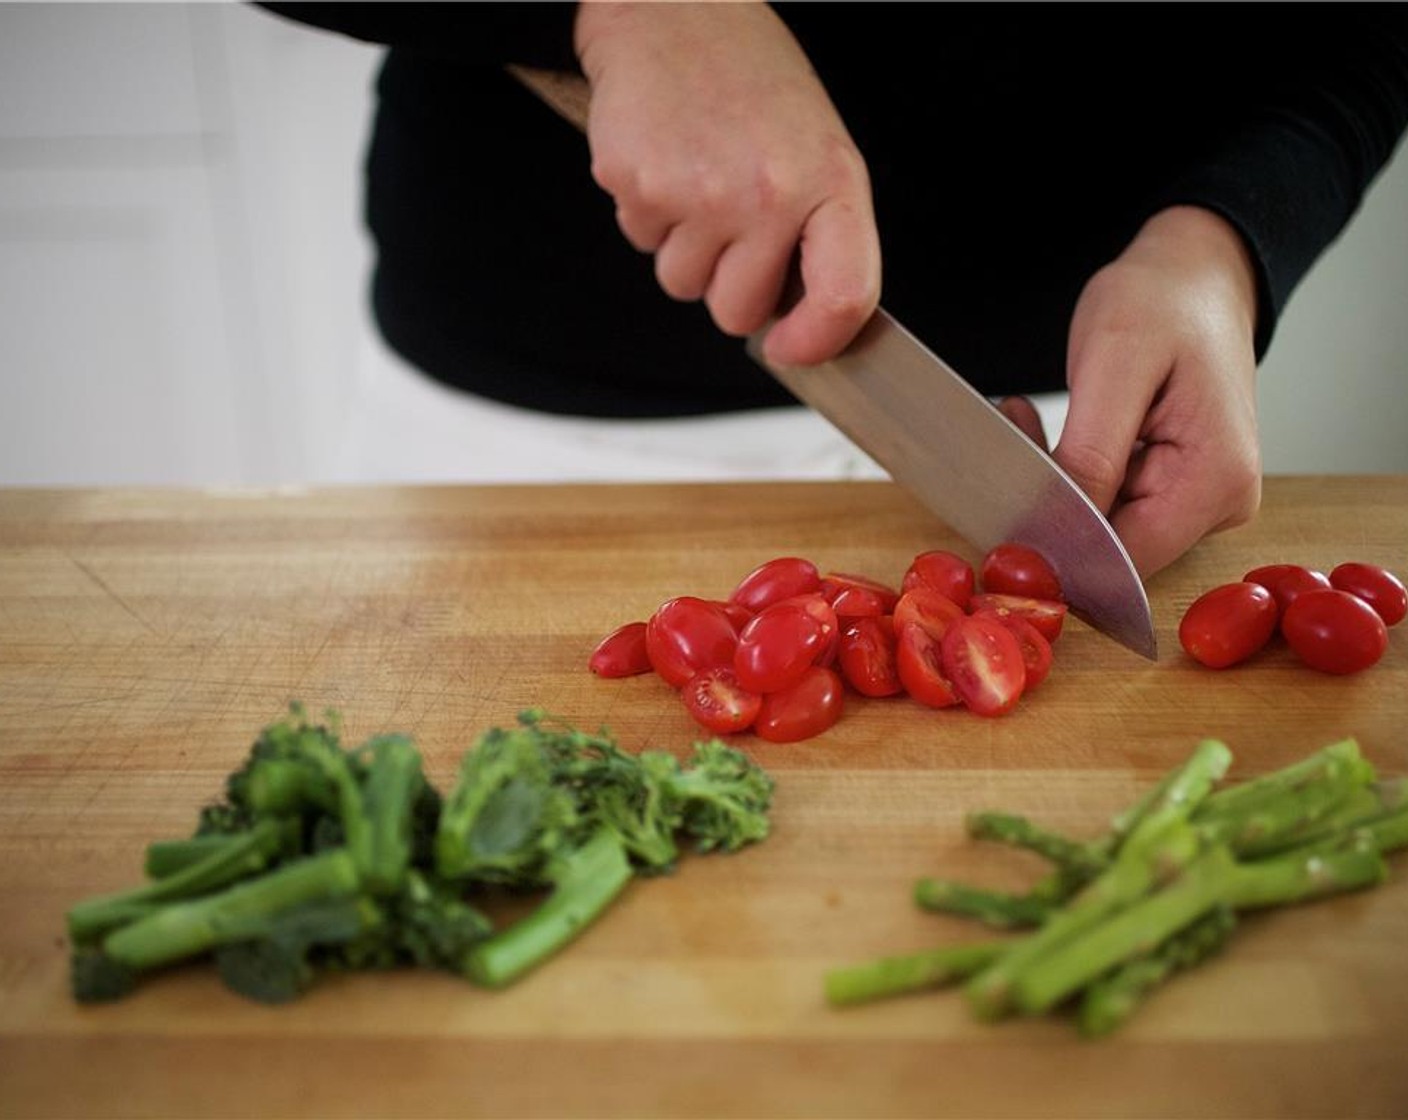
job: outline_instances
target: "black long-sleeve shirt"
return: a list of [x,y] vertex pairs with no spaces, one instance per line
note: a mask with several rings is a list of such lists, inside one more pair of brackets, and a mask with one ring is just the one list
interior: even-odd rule
[[[1086,279],[1120,252],[1150,215],[1174,203],[1196,204],[1223,215],[1242,233],[1259,273],[1258,356],[1297,283],[1348,222],[1408,126],[1408,6],[1401,4],[894,4],[786,3],[775,7],[805,50],[869,165],[881,242],[885,306],[984,393],[1022,393],[1062,388],[1070,315]],[[291,18],[390,46],[378,80],[379,106],[366,164],[366,218],[378,251],[371,299],[389,345],[439,381],[499,400],[554,412],[615,416],[685,415],[791,404],[792,398],[711,323],[702,304],[676,304],[657,287],[649,258],[630,248],[616,226],[613,203],[591,180],[585,139],[503,72],[505,62],[573,69],[572,4],[269,4],[262,5]]]

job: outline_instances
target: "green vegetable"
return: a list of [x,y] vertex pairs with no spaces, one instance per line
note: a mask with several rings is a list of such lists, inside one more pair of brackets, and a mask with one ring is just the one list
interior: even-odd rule
[[921,907],[973,917],[989,925],[1031,929],[1012,938],[938,948],[834,969],[825,978],[827,1000],[840,1006],[963,981],[972,1012],[990,1020],[1012,1013],[1041,1014],[1075,1003],[1081,1032],[1095,1038],[1119,1028],[1160,984],[1216,954],[1231,937],[1238,912],[1294,904],[1381,884],[1388,875],[1384,854],[1408,846],[1408,779],[1380,780],[1354,740],[1347,738],[1281,770],[1235,785],[1216,786],[1231,765],[1231,752],[1214,739],[1200,743],[1187,763],[1166,775],[1096,841],[1082,842],[1061,837],[1010,813],[978,813],[969,819],[970,835],[1034,850],[1056,865],[1053,873],[1026,894],[1005,894],[935,879],[917,882],[915,900]]
[[[699,851],[734,851],[766,836],[773,782],[746,757],[717,741],[696,744],[690,766],[664,751],[625,752],[608,736],[546,726],[540,712],[524,712],[517,727],[487,731],[463,758],[455,786],[445,799],[426,778],[417,746],[406,736],[378,735],[355,749],[343,748],[337,719],[314,725],[296,704],[287,719],[265,727],[226,784],[223,799],[202,809],[192,838],[154,842],[146,852],[147,883],[131,890],[79,901],[68,912],[72,994],[82,1002],[111,1001],[129,994],[145,973],[184,960],[209,955],[228,988],[252,999],[277,1004],[300,997],[324,972],[415,967],[443,969],[485,986],[503,987],[560,950],[608,906],[636,875],[672,871],[684,842]],[[543,895],[528,915],[499,929],[482,907],[498,889]]]

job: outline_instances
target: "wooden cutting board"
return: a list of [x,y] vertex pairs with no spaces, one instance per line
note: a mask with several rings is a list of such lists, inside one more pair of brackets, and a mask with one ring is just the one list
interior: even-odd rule
[[487,994],[449,976],[411,973],[330,979],[299,1004],[271,1010],[227,994],[207,967],[174,970],[115,1006],[77,1008],[67,995],[63,911],[78,897],[135,883],[148,839],[185,834],[255,734],[293,699],[343,712],[350,738],[395,729],[414,735],[442,784],[476,734],[536,704],[585,727],[609,726],[627,746],[685,747],[696,733],[680,706],[656,679],[597,680],[584,667],[596,638],[677,593],[722,597],[756,563],[786,553],[896,582],[914,554],[935,547],[972,551],[888,483],[391,489],[269,492],[0,492],[0,1109],[4,1117],[157,1116],[1387,1116],[1408,1114],[1408,857],[1382,889],[1250,919],[1223,956],[1165,989],[1118,1037],[1085,1043],[1063,1019],[977,1025],[953,992],[840,1011],[824,1005],[820,978],[833,965],[974,936],[966,922],[918,913],[909,900],[913,879],[930,873],[1017,888],[1044,870],[1030,858],[965,839],[961,820],[972,809],[1003,807],[1088,835],[1207,735],[1225,739],[1244,778],[1352,734],[1384,774],[1408,774],[1408,627],[1375,669],[1350,679],[1317,675],[1275,649],[1239,670],[1212,674],[1182,657],[1175,635],[1180,612],[1199,592],[1273,560],[1323,567],[1354,558],[1408,570],[1408,478],[1270,479],[1257,523],[1211,539],[1149,585],[1164,657],[1151,665],[1076,623],[1068,624],[1051,679],[1004,720],[925,710],[905,700],[855,702],[832,733],[796,746],[740,741],[779,780],[773,837],[738,856],[688,858],[673,877],[640,883],[569,951],[511,990]]

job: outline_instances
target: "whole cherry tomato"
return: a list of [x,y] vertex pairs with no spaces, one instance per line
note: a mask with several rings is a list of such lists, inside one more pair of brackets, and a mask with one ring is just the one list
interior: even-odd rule
[[1292,600],[1304,591],[1322,589],[1331,586],[1329,579],[1324,573],[1295,564],[1281,563],[1255,568],[1243,576],[1243,581],[1259,584],[1271,592],[1279,610],[1283,612]]
[[981,583],[985,592],[1057,601],[1065,601],[1059,579],[1049,562],[1033,548],[1013,542],[1006,542],[996,546],[985,555],[981,565]]
[[1260,583],[1240,581],[1219,586],[1204,593],[1190,605],[1180,622],[1179,640],[1186,652],[1201,664],[1214,669],[1222,669],[1244,661],[1264,647],[1276,630],[1279,609],[1272,593]]
[[653,613],[646,626],[646,647],[652,669],[673,687],[679,688],[700,670],[723,665],[731,666],[738,635],[726,614],[717,604],[691,596],[682,596],[666,601]]
[[891,614],[900,595],[891,588],[866,577],[845,573],[831,573],[822,578],[820,592],[831,605],[839,618],[875,617]]
[[912,622],[896,626],[897,643],[896,660],[897,675],[907,694],[919,703],[935,708],[946,708],[959,704],[959,697],[944,668],[942,649],[942,639],[921,623]]
[[1066,603],[1060,601],[1035,599],[1027,597],[1001,594],[981,593],[973,596],[970,602],[970,610],[972,614],[991,613],[1005,619],[1015,617],[1023,618],[1038,630],[1049,642],[1053,642],[1060,636],[1069,609]]
[[1351,674],[1370,667],[1381,658],[1388,645],[1387,628],[1382,618],[1367,602],[1345,591],[1330,588],[1304,592],[1293,600],[1281,619],[1281,630],[1294,653],[1310,667],[1330,674]]
[[594,649],[589,659],[589,669],[598,676],[613,678],[625,677],[650,672],[652,667],[646,648],[646,636],[647,626],[645,622],[635,621],[622,625],[602,639]]
[[742,687],[733,671],[726,667],[715,667],[698,672],[682,687],[680,695],[692,717],[705,729],[716,734],[730,734],[743,731],[752,726],[761,708],[763,697]]
[[854,618],[843,628],[838,649],[838,660],[843,679],[860,694],[871,697],[892,696],[904,690],[897,670],[897,646],[892,618],[888,616]]
[[764,696],[753,729],[759,737],[772,742],[795,742],[812,737],[832,727],[841,717],[844,707],[844,683],[834,671],[820,666],[811,666],[796,683],[787,688]]
[[1335,567],[1329,574],[1329,581],[1333,587],[1355,595],[1369,604],[1389,627],[1399,624],[1408,614],[1408,591],[1398,577],[1383,567],[1359,562],[1346,562]]
[[781,600],[818,591],[821,583],[819,571],[811,561],[795,557],[781,557],[767,561],[743,578],[729,596],[730,600],[756,613]]
[[1025,686],[1025,661],[1018,640],[1006,626],[992,616],[972,615],[957,621],[944,636],[942,645],[943,667],[957,694],[967,708],[980,716],[995,717],[1009,712],[1022,696]]
[[831,636],[826,630],[824,621],[818,619],[803,601],[787,600],[768,607],[753,617],[740,633],[733,658],[733,668],[742,687],[760,693],[769,693],[791,686],[826,652]]
[[959,555],[946,550],[932,550],[920,554],[912,561],[902,580],[902,591],[908,591],[917,586],[922,585],[934,588],[961,608],[966,610],[975,589],[975,575],[971,564]]
[[919,584],[904,593],[895,607],[893,617],[897,632],[907,625],[913,623],[921,626],[940,639],[952,623],[965,616],[960,606],[932,586]]

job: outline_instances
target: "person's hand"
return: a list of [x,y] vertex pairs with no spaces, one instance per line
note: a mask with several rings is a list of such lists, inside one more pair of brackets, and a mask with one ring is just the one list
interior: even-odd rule
[[1261,464],[1255,405],[1255,276],[1250,257],[1238,233],[1220,217],[1195,207],[1173,207],[1152,217],[1122,254],[1088,281],[1073,315],[1067,358],[1069,410],[1054,457],[1110,519],[1139,572],[1147,577],[1172,562],[1208,534],[1246,522],[1258,511],[1261,491]]
[[633,247],[653,254],[658,283],[674,299],[703,300],[718,327],[740,337],[758,331],[777,310],[794,260],[799,256],[803,295],[768,332],[765,355],[779,364],[808,365],[831,358],[850,342],[879,303],[880,254],[866,165],[801,48],[775,13],[762,3],[597,3],[580,4],[576,27],[576,49],[592,90],[588,132],[594,179],[615,199],[618,224]]

